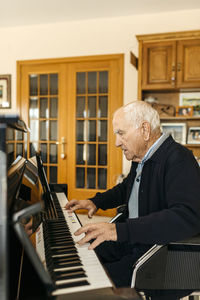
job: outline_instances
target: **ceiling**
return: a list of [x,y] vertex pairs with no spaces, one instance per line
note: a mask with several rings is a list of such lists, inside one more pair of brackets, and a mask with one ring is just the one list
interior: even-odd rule
[[52,0],[1,0],[1,8],[0,27],[21,26],[40,24],[69,21],[103,18],[108,18],[141,14],[148,14],[171,11],[186,10],[200,9],[200,0],[125,0]]

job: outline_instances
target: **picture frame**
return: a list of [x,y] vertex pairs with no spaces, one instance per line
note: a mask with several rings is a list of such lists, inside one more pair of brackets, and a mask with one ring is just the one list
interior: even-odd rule
[[186,117],[193,116],[193,106],[178,106],[176,109],[176,116],[181,117]]
[[200,116],[200,92],[195,92],[191,93],[189,92],[187,93],[180,93],[179,98],[179,105],[182,106],[193,106],[193,116]]
[[0,75],[0,109],[11,108],[11,75]]
[[179,105],[182,106],[192,106],[199,105],[200,103],[200,92],[194,92],[192,93],[180,93],[179,98]]
[[189,127],[188,132],[187,140],[187,144],[200,144],[200,127]]
[[171,134],[175,141],[181,144],[186,144],[186,123],[173,123],[167,122],[169,123],[161,123],[161,130],[164,134],[165,133]]

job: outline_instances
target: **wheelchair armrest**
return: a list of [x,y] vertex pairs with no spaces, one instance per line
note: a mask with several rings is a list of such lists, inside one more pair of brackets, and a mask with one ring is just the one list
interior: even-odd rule
[[194,236],[186,239],[184,240],[182,240],[178,242],[172,242],[169,244],[182,245],[191,245],[189,246],[196,245],[200,245],[200,234],[198,234]]
[[115,223],[123,219],[125,214],[126,206],[126,204],[124,204],[117,207],[117,212],[116,216],[115,216],[108,222],[111,223]]

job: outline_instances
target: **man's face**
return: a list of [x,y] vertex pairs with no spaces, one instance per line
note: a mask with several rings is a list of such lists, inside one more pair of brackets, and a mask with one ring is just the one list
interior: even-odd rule
[[125,113],[121,110],[119,110],[116,114],[113,119],[113,128],[114,132],[116,135],[116,144],[115,142],[116,147],[121,147],[122,150],[127,160],[132,160],[136,162],[140,162],[143,157],[146,151],[145,150],[145,142],[142,135],[141,130],[141,128],[135,129],[125,118]]

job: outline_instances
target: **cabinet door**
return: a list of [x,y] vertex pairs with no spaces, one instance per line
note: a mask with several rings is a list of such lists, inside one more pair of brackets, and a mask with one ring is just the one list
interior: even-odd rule
[[175,86],[175,76],[176,76],[175,72],[176,68],[175,69],[176,53],[176,42],[172,41],[167,42],[157,42],[147,43],[143,44],[143,50],[142,73],[142,89],[173,89]]
[[178,59],[177,60],[177,86],[181,88],[191,87],[192,88],[199,87],[200,85],[200,39],[195,39],[197,40],[186,40],[178,41],[177,54]]

